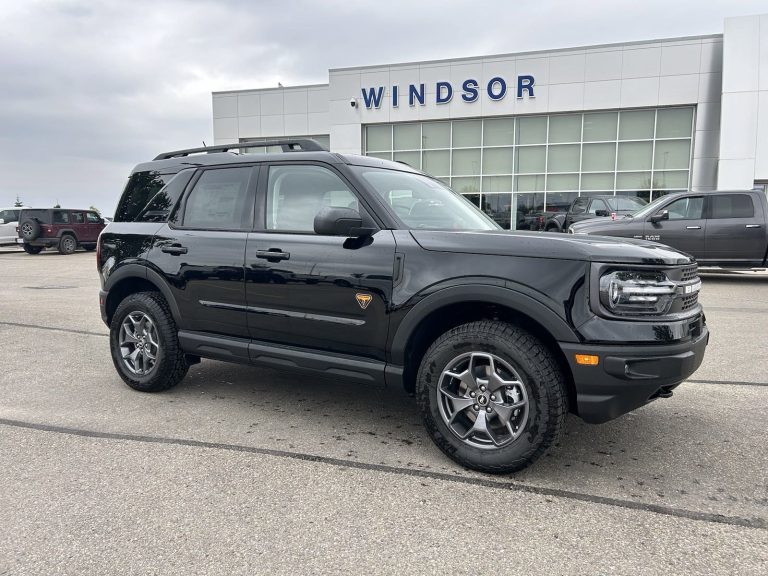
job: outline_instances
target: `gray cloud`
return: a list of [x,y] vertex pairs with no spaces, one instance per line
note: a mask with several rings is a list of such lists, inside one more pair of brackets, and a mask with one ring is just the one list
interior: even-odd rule
[[327,68],[478,55],[721,32],[723,17],[765,11],[764,1],[709,0],[622,2],[618,1],[452,2],[393,0],[387,3],[327,1],[120,1],[67,0],[6,3],[0,6],[0,157],[0,207],[12,203],[18,193],[26,203],[46,207],[57,201],[75,206],[96,205],[106,213],[112,212],[131,167],[163,150],[193,146],[212,139],[210,91],[327,82]]

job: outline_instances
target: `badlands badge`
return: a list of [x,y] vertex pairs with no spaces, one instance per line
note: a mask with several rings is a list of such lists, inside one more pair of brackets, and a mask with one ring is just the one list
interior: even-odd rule
[[372,295],[368,294],[361,293],[357,293],[355,296],[358,304],[362,309],[366,309],[372,300]]

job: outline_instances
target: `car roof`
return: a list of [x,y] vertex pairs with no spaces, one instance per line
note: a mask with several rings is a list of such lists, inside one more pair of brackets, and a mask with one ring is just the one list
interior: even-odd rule
[[24,207],[20,210],[58,210],[67,211],[88,212],[92,212],[96,213],[98,211],[93,209],[87,208],[89,209],[81,208],[63,208],[65,207],[57,208],[53,207],[43,208],[38,208]]

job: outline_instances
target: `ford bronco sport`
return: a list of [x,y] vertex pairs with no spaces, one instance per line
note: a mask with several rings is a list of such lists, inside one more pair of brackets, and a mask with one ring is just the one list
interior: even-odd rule
[[110,328],[111,355],[119,375],[133,389],[155,393],[175,386],[201,357],[297,370],[333,378],[405,388],[415,394],[428,433],[448,456],[468,468],[497,473],[516,471],[535,461],[557,440],[569,410],[588,422],[606,421],[666,396],[700,366],[709,336],[698,297],[700,286],[696,263],[684,253],[647,241],[503,230],[470,203],[438,181],[403,164],[367,157],[330,153],[311,140],[259,143],[283,148],[283,153],[252,155],[231,152],[248,143],[169,152],[133,169],[112,223],[101,233],[97,255],[102,319]]

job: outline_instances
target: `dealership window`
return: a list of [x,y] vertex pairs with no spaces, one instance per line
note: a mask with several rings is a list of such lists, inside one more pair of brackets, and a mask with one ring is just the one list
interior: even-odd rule
[[566,210],[573,200],[581,196],[605,195],[632,196],[648,201],[670,192],[689,189],[694,107],[663,108],[460,120],[368,125],[364,129],[364,149],[366,155],[402,162],[431,174],[466,196],[503,226],[511,228],[538,229],[550,213]]

